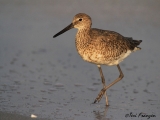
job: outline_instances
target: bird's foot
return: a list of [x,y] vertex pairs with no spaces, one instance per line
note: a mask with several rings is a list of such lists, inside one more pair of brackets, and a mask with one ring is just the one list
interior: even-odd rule
[[95,103],[99,102],[103,96],[106,90],[104,87],[103,89],[101,89],[100,93],[99,93],[94,102]]

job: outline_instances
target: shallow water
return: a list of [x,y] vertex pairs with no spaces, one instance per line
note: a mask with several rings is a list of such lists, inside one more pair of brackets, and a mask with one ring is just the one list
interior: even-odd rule
[[[149,119],[156,120],[160,119],[160,86],[160,74],[159,76],[160,66],[159,61],[160,57],[158,52],[160,51],[159,45],[160,23],[159,9],[160,2],[157,0],[152,1],[148,0],[134,1],[129,1],[123,0],[120,2],[115,0],[103,1],[63,1],[46,0],[45,2],[41,0],[16,1],[6,1],[2,0],[0,3],[0,62],[0,116],[11,115],[16,116],[12,118],[17,120],[16,115],[23,115],[23,119],[34,114],[38,116],[38,118],[53,119],[80,120],[84,119],[91,120],[100,120],[104,119],[109,120],[148,119],[143,117],[139,114],[154,115]],[[53,39],[53,35],[71,23],[73,16],[79,12],[83,12],[88,14],[92,17],[93,27],[116,31],[125,36],[132,37],[135,39],[142,39],[143,41],[140,46],[142,50],[132,54],[120,64],[122,70],[125,76],[122,80],[107,91],[110,106],[106,108],[104,98],[97,104],[92,104],[102,87],[98,68],[94,65],[83,61],[77,53],[75,46],[75,40],[76,29],[71,30],[58,37]],[[111,82],[118,77],[119,73],[116,67],[103,66],[102,68],[106,79],[107,84]]]

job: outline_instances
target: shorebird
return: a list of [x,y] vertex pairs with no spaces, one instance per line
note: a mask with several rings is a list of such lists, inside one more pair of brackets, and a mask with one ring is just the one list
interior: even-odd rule
[[[73,28],[77,28],[78,30],[76,36],[76,47],[79,54],[82,58],[84,60],[88,62],[96,64],[99,70],[103,86],[103,87],[96,98],[94,102],[95,103],[100,101],[104,94],[106,99],[106,103],[107,107],[109,105],[108,100],[107,93],[106,95],[106,90],[122,79],[124,76],[119,64],[121,62],[128,56],[133,52],[141,49],[141,48],[137,46],[143,41],[141,40],[133,40],[132,37],[125,37],[118,33],[113,31],[108,30],[104,30],[95,28],[91,28],[92,22],[91,17],[88,15],[84,13],[80,13],[75,15],[71,24],[70,24],[65,28],[53,36],[53,38],[54,38]],[[105,80],[101,67],[101,65],[106,65],[111,66],[115,65],[118,69],[120,74],[119,77],[112,82],[107,86],[105,82]]]

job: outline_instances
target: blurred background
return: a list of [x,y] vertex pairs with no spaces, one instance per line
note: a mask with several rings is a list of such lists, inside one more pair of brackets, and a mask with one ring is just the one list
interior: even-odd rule
[[[160,73],[159,75],[160,69],[160,46],[160,0],[136,0],[132,1],[124,0],[119,1],[117,0],[86,0],[70,0],[66,1],[62,0],[6,0],[1,0],[0,3],[0,86],[0,116],[3,117],[11,115],[12,119],[17,119],[14,115],[30,116],[32,114],[36,114],[38,118],[53,119],[80,120],[84,119],[91,120],[99,120],[103,119],[110,120],[117,120],[131,119],[131,117],[128,118],[124,115],[131,113],[135,114],[144,113],[148,115],[157,115],[151,119],[154,120],[160,119],[159,112],[160,114]],[[106,110],[105,105],[105,100],[103,97],[100,103],[96,104],[91,104],[94,100],[102,87],[101,81],[97,66],[83,61],[78,54],[75,47],[75,35],[77,30],[73,29],[53,39],[53,35],[71,23],[74,15],[78,13],[85,13],[92,17],[92,27],[97,28],[115,31],[127,37],[134,37],[132,39],[143,40],[140,46],[142,50],[132,54],[121,63],[120,65],[124,74],[124,79],[112,87],[107,91],[109,98],[109,103],[110,105]],[[106,80],[106,84],[108,84],[118,77],[119,73],[116,67],[102,66],[103,71]],[[135,119],[140,120],[136,116]],[[14,113],[13,116],[9,113]]]

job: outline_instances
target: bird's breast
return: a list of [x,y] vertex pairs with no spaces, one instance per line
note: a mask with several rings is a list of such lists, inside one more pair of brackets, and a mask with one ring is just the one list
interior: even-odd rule
[[78,47],[77,45],[77,50],[79,54],[82,58],[84,60],[88,62],[94,63],[97,64],[108,64],[106,63],[107,61],[107,55],[106,57],[103,53],[103,51],[95,49],[97,48],[91,45],[89,45],[84,47]]

